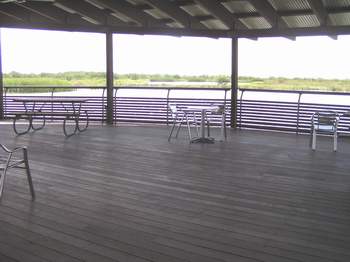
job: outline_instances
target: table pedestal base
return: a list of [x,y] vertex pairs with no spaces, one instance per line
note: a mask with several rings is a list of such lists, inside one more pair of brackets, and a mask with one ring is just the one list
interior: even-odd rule
[[214,143],[214,138],[208,137],[195,137],[197,138],[193,138],[190,142],[191,143]]

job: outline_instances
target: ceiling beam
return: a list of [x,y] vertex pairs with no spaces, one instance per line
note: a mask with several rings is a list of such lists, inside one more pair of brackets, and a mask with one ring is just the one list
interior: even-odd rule
[[185,11],[180,8],[179,7],[175,2],[162,0],[145,0],[148,5],[152,6],[152,7],[161,11],[166,14],[183,27],[186,28],[192,28],[196,27],[200,28],[204,28],[204,26],[194,17],[189,14]]
[[105,33],[108,32],[126,34],[153,35],[165,35],[181,37],[181,36],[202,37],[216,38],[229,37],[233,36],[231,31],[223,30],[201,29],[175,28],[150,27],[146,27],[114,26],[109,26],[89,24],[64,24],[66,25],[58,24],[28,23],[24,22],[13,22],[13,20],[9,20],[8,22],[2,20],[1,27],[6,28],[40,29],[45,30],[53,30],[75,32]]
[[[286,22],[278,15],[276,11],[270,3],[265,0],[248,0],[251,5],[261,14],[261,16],[265,18],[271,26],[272,28],[279,27],[288,28],[288,26]],[[286,38],[290,40],[294,41],[297,39],[293,36],[285,36]]]
[[93,24],[97,24],[102,25],[107,24],[107,17],[110,17],[108,13],[82,0],[59,0],[61,1],[56,1],[54,4],[55,6],[69,12],[71,10],[78,14],[84,19]]
[[0,13],[15,20],[27,22],[30,22],[31,17],[31,13],[29,11],[22,8],[19,8],[14,5],[9,3],[10,4],[4,3],[6,4],[0,4]]
[[253,37],[290,37],[313,36],[327,36],[350,35],[350,26],[324,26],[322,27],[308,27],[290,28],[286,28],[280,29],[282,28],[259,29],[245,30],[240,30],[235,32],[238,37],[242,37],[246,38]]
[[101,5],[105,8],[107,8],[116,13],[120,13],[125,16],[139,25],[146,26],[151,25],[149,24],[155,25],[159,24],[159,20],[155,18],[149,15],[148,15],[141,10],[139,10],[136,6],[129,3],[130,2],[122,1],[100,0],[89,0],[91,1]]
[[330,7],[326,8],[326,12],[329,14],[345,13],[346,13],[350,12],[350,6],[345,6],[343,7]]
[[4,17],[5,17],[19,21],[23,21],[23,19],[17,16],[6,12],[7,11],[0,10],[0,22],[2,22],[3,18]]
[[45,4],[47,3],[33,2],[25,2],[23,3],[15,3],[16,5],[41,16],[58,23],[63,23],[67,20],[66,19],[67,14],[66,13],[55,8],[51,5]]
[[218,38],[230,38],[234,37],[254,39],[260,37],[287,37],[310,36],[341,35],[350,35],[350,26],[329,26],[319,27],[297,28],[276,28],[248,30],[244,29],[235,30],[235,33],[231,30],[213,30],[209,29],[205,30],[201,29],[173,28],[157,28],[141,27],[119,26],[109,26],[89,24],[64,24],[66,25],[58,24],[51,24],[20,22],[21,21],[15,22],[11,18],[7,21],[1,21],[1,27],[8,28],[17,28],[36,29],[68,31],[103,33],[110,32],[128,34],[153,35],[187,36]]
[[228,29],[234,29],[238,27],[245,28],[247,28],[236,16],[223,6],[220,2],[209,0],[194,0],[195,3],[201,6],[205,9],[217,19],[221,21]]
[[[300,16],[309,15],[313,15],[314,13],[312,9],[297,9],[295,10],[276,10],[276,14],[280,17]],[[331,14],[346,13],[350,12],[350,6],[348,7],[331,7],[325,8],[327,14]],[[252,18],[261,17],[261,14],[258,12],[248,12],[250,13],[242,12],[235,13],[235,14],[237,18]]]
[[276,11],[270,3],[265,0],[248,0],[249,3],[259,12],[261,16],[265,18],[267,22],[272,26],[270,27],[280,27],[278,26],[284,27],[288,27],[284,20],[278,15]]
[[176,5],[181,6],[187,6],[195,4],[194,0],[177,0],[175,3]]
[[313,12],[317,18],[319,22],[320,26],[325,26],[327,23],[328,14],[321,0],[307,0],[307,1],[311,8]]
[[[331,20],[328,20],[328,13],[323,4],[321,0],[307,0],[313,12],[317,18],[319,22],[320,26],[326,26],[328,21],[331,26],[332,24]],[[329,35],[330,38],[334,40],[337,40],[337,35]]]
[[[281,17],[295,16],[308,15],[312,15],[313,13],[314,12],[310,9],[300,9],[298,10],[286,10],[276,11],[277,15]],[[242,12],[238,12],[234,14],[239,18],[254,18],[261,17],[261,14],[258,12],[248,12],[250,13]]]

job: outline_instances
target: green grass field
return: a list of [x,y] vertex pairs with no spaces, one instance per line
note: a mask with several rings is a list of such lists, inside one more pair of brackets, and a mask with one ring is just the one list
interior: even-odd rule
[[[4,75],[4,85],[7,87],[27,87],[25,92],[35,92],[36,90],[30,87],[41,86],[53,86],[72,87],[72,89],[77,86],[105,86],[105,73],[99,72],[69,72],[53,74],[52,73],[30,74],[24,74],[13,72]],[[270,77],[271,78],[243,77],[239,77],[239,87],[244,88],[286,90],[306,90],[331,91],[350,92],[350,80],[324,79],[293,78],[295,79]],[[160,86],[172,86],[170,87],[183,86],[179,82],[192,82],[208,83],[199,85],[201,87],[230,87],[230,77],[225,75],[211,76],[206,75],[192,76],[168,75],[128,74],[124,75],[116,75],[114,82],[115,86],[152,86],[158,82],[166,82]],[[11,89],[10,92],[23,92],[22,88]],[[191,85],[191,87],[196,87],[196,85]],[[40,92],[44,91],[41,88]]]

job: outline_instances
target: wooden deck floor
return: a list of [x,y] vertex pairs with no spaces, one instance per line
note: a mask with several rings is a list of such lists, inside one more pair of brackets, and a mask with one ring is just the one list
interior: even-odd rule
[[91,261],[95,262],[112,261],[130,262],[153,261],[169,262],[184,261],[213,262],[217,261],[238,262],[251,262],[255,261],[278,262],[302,261],[309,262],[350,261],[350,138],[340,138],[338,153],[331,152],[332,143],[330,138],[320,139],[319,148],[315,153],[308,148],[308,136],[267,132],[244,131],[230,132],[228,141],[224,143],[189,145],[184,132],[175,142],[167,143],[168,128],[164,127],[112,127],[92,126],[85,133],[66,139],[62,133],[61,126],[49,126],[35,133],[16,137],[10,126],[0,125],[0,142],[10,145],[29,145],[31,167],[37,199],[31,203],[26,179],[21,170],[15,170],[9,174],[0,208],[0,261]]

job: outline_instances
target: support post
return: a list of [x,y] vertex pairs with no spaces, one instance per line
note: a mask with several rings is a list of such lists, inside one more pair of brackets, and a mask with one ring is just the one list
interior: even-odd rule
[[1,28],[0,31],[0,120],[4,119],[4,92],[3,79],[2,62],[2,56],[1,39]]
[[114,81],[113,62],[113,33],[107,31],[106,36],[106,79],[107,99],[107,107],[106,111],[107,119],[107,124],[113,124],[113,114],[114,110],[113,95],[113,90],[114,86],[113,79]]
[[231,42],[231,119],[230,124],[231,122],[231,127],[235,129],[237,128],[237,107],[238,87],[238,38],[236,37],[232,37]]

